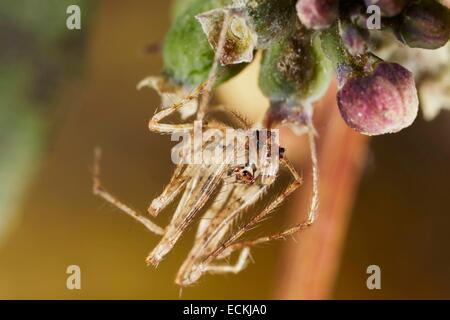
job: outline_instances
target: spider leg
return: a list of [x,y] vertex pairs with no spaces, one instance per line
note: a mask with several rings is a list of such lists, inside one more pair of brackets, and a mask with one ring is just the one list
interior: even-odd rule
[[[169,224],[166,229],[166,233],[159,243],[147,257],[146,262],[156,266],[162,259],[174,246],[183,233],[206,203],[221,182],[227,168],[227,160],[219,165],[194,164],[186,165],[185,169],[177,168],[174,176],[176,180],[178,177],[185,180],[186,189]],[[206,141],[200,146],[194,146],[194,153],[199,153],[210,145],[218,147],[221,147],[221,141]]]
[[241,252],[237,261],[234,265],[224,264],[220,265],[216,265],[212,264],[211,265],[207,265],[204,269],[205,272],[213,273],[217,274],[232,273],[236,274],[242,271],[247,265],[250,259],[250,248],[248,247],[244,247],[241,251]]
[[190,183],[192,190],[190,196],[180,208],[177,212],[168,226],[164,235],[159,244],[155,247],[146,260],[147,263],[156,266],[173,247],[186,229],[197,215],[221,181],[225,172],[226,165],[214,166],[209,166],[208,170],[200,170],[196,178],[191,181],[196,181],[193,185]]
[[212,204],[205,213],[201,219],[198,226],[196,234],[196,239],[204,239],[199,242],[206,243],[206,238],[210,232],[211,226],[215,224],[217,220],[217,216],[225,210],[225,206],[230,202],[232,198],[232,194],[235,186],[231,184],[223,184]]
[[218,256],[226,256],[237,250],[245,247],[249,247],[275,240],[285,239],[288,236],[292,235],[309,227],[314,223],[317,217],[318,203],[319,203],[318,184],[319,179],[317,158],[315,141],[314,140],[314,131],[311,125],[308,131],[308,134],[311,152],[312,170],[312,193],[310,209],[306,220],[284,231],[252,240],[244,241],[237,241],[246,231],[251,229],[269,215],[271,211],[283,201],[296,189],[301,185],[301,179],[293,166],[286,160],[281,161],[289,170],[293,176],[294,180],[283,193],[278,196],[263,212],[253,218],[249,223],[244,226],[213,255]]
[[[211,262],[215,259],[221,259],[230,255],[235,251],[244,247],[248,247],[260,243],[260,238],[255,240],[238,242],[239,239],[247,232],[252,229],[261,222],[292,193],[302,184],[302,180],[291,164],[285,159],[281,159],[281,162],[290,170],[294,177],[294,179],[281,194],[276,197],[264,210],[242,226],[224,243],[220,246],[208,257],[207,261]],[[268,237],[264,237],[265,240]]]
[[150,220],[143,216],[139,214],[125,204],[116,199],[115,197],[102,187],[100,177],[100,168],[101,150],[97,148],[94,153],[93,191],[94,195],[99,196],[112,205],[116,207],[130,216],[141,223],[149,230],[154,233],[158,235],[163,235],[165,232],[165,230],[154,223]]
[[[187,96],[181,101],[161,110],[155,114],[149,122],[148,126],[150,131],[165,134],[169,134],[177,132],[192,132],[194,129],[194,123],[173,124],[161,123],[163,119],[173,114],[188,103],[192,102],[197,99],[206,91],[207,83],[203,83],[192,93]],[[201,126],[206,129],[216,129],[225,130],[227,127],[216,122],[209,123],[205,122]],[[200,119],[198,120],[203,120],[203,115]]]
[[231,110],[226,107],[223,105],[216,105],[212,107],[211,107],[208,113],[219,112],[219,111],[224,113],[230,117],[240,129],[249,129],[253,126],[252,125],[245,117],[236,111],[235,110]]
[[[184,164],[186,155],[190,153],[190,147],[196,147],[194,142],[194,146],[190,143],[182,147],[183,153],[181,161],[182,163],[178,164],[170,181],[163,191],[162,194],[153,200],[148,209],[149,214],[155,217],[158,216],[159,212],[165,208],[180,192],[185,186],[189,177],[189,174],[185,174],[186,172],[190,173],[192,170],[192,166]],[[208,129],[216,129],[224,131],[227,127],[217,122],[213,121],[209,123],[205,123],[202,127]],[[180,125],[167,125],[168,126],[173,126],[177,128],[185,128],[186,132],[192,131],[192,124],[182,124]],[[174,105],[170,108],[176,108],[178,105]],[[161,112],[152,119],[153,121],[156,117],[161,114]],[[196,150],[200,154],[203,150]],[[157,124],[161,126],[167,126],[164,124]]]
[[[222,199],[221,205],[216,207],[214,211],[220,210],[213,219],[207,221],[208,225],[199,225],[199,229],[195,243],[191,251],[179,271],[176,278],[176,283],[181,286],[188,286],[197,281],[207,270],[212,261],[206,261],[210,254],[214,252],[219,245],[223,242],[223,238],[227,235],[240,216],[242,212],[258,200],[266,191],[268,187],[263,185],[252,185],[254,186],[228,184],[222,186],[222,189],[232,189],[233,191],[229,197]],[[205,214],[205,216],[213,215],[210,208]],[[237,265],[242,268],[242,261]]]
[[202,97],[200,101],[197,115],[197,119],[202,120],[206,112],[206,110],[209,104],[211,92],[212,89],[218,74],[220,58],[224,53],[226,42],[226,37],[230,22],[230,13],[226,10],[222,24],[221,31],[219,36],[217,49],[215,53],[214,60],[207,79],[206,84],[206,88],[205,93]]
[[[177,131],[183,131],[192,129],[192,124],[163,124],[159,123],[162,119],[186,106],[190,103],[194,102],[198,102],[197,120],[202,120],[205,114],[210,101],[211,92],[218,74],[220,58],[224,53],[226,42],[226,36],[230,21],[230,15],[228,11],[226,11],[221,31],[219,36],[218,47],[215,53],[214,60],[210,70],[206,81],[202,84],[192,93],[179,102],[174,104],[168,108],[164,108],[151,119],[149,126],[150,131],[162,133],[171,133]],[[155,77],[148,77],[140,82],[138,85],[138,89],[145,87],[150,87],[156,89],[161,95],[163,92],[163,87],[168,93],[177,94],[176,88],[164,82],[161,78]]]
[[174,173],[168,185],[164,189],[162,193],[156,198],[152,201],[148,209],[148,213],[153,217],[157,217],[162,210],[170,203],[171,203],[176,196],[180,193],[182,189],[186,186],[187,178],[181,175],[184,169],[185,169],[185,165],[177,165]]
[[184,132],[193,130],[194,126],[192,123],[182,124],[168,124],[160,123],[160,121],[174,113],[187,104],[196,100],[205,91],[206,83],[200,84],[200,86],[178,103],[176,103],[168,107],[163,109],[155,114],[150,121],[148,126],[150,131],[160,133],[165,133]]
[[[169,225],[173,225],[174,224],[181,219],[183,219],[183,213],[189,200],[190,200],[194,193],[195,187],[198,183],[200,176],[201,175],[197,174],[192,177],[187,183],[186,188],[184,192],[182,197],[179,202],[176,210],[172,217],[171,221]],[[172,243],[166,241],[164,245],[164,253],[166,254],[171,251],[175,244],[174,242]],[[145,261],[148,263],[154,263],[155,266],[160,260],[152,260],[155,262],[149,262],[151,258],[155,253],[156,247]],[[162,246],[161,242],[157,246]],[[159,249],[160,251],[163,249]]]

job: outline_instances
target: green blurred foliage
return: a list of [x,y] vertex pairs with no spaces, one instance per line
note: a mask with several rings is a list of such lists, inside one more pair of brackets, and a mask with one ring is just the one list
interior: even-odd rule
[[72,4],[79,5],[82,11],[82,22],[88,21],[88,15],[83,15],[83,12],[91,12],[87,8],[93,5],[96,1],[78,0],[51,0],[47,1],[27,0],[7,0],[0,3],[0,151],[0,236],[5,231],[18,207],[28,184],[39,166],[41,153],[46,144],[53,100],[63,78],[78,72],[80,57],[80,50],[84,35],[81,31],[69,31],[66,26],[66,8]]
[[[214,53],[199,23],[195,17],[196,15],[222,6],[231,2],[228,0],[191,0],[180,2],[175,8],[175,19],[165,38],[163,53],[164,61],[164,71],[170,80],[187,87],[194,88],[203,82],[207,80],[210,71],[214,60]],[[221,77],[218,83],[225,81],[241,71],[245,64],[241,64],[223,68],[219,72]]]

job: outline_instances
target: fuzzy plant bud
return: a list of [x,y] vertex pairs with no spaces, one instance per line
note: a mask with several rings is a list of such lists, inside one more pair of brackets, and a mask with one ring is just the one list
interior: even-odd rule
[[296,7],[296,10],[299,18],[303,25],[310,29],[319,30],[325,29],[331,26],[336,20],[338,16],[339,6],[339,0],[298,0]]
[[402,15],[400,24],[398,27],[397,32],[398,38],[408,46],[413,48],[436,49],[442,47],[449,41],[450,35],[450,9],[433,0],[422,0],[409,6]]
[[256,47],[257,39],[257,35],[250,29],[246,18],[241,10],[230,8],[218,8],[201,14],[196,16],[202,27],[212,48],[216,51],[218,50],[222,29],[226,28],[224,43],[224,47],[220,58],[220,62],[223,66],[233,64],[238,64],[244,62],[251,62],[253,59],[253,53]]
[[258,39],[257,44],[257,49],[265,49],[269,47],[273,44],[283,39],[295,23],[296,17],[294,8],[296,0],[235,0],[234,5],[238,6],[240,2],[242,9],[246,12],[250,26],[257,35]]
[[417,116],[419,102],[414,77],[410,72],[399,64],[384,62],[369,54],[359,57],[353,57],[346,50],[336,29],[333,28],[322,35],[322,40],[324,52],[331,60],[336,70],[339,88],[337,96],[337,101],[341,115],[348,126],[360,133],[371,136],[397,132],[411,125]]
[[304,124],[306,117],[311,116],[309,110],[312,104],[324,95],[329,85],[332,75],[332,68],[330,63],[323,53],[319,37],[314,35],[298,23],[299,27],[292,34],[265,51],[261,65],[259,84],[262,91],[270,100],[271,106],[266,116],[266,125],[270,127],[273,124],[285,122],[296,124]]
[[[203,82],[207,80],[215,55],[202,29],[201,25],[195,17],[200,14],[215,9],[222,7],[232,1],[216,0],[189,0],[189,4],[181,11],[177,13],[170,29],[166,35],[163,48],[164,72],[165,76],[173,83],[190,89],[194,88]],[[228,67],[221,68],[220,73],[221,77],[216,81],[220,83],[234,76],[242,70],[245,64],[239,64]]]
[[397,15],[401,13],[401,12],[405,6],[407,4],[408,0],[365,0],[366,6],[368,7],[372,5],[375,5],[379,7],[381,11],[381,15],[385,17],[392,17]]
[[413,75],[407,70],[398,64],[382,62],[375,66],[374,71],[366,76],[353,78],[346,80],[339,90],[337,96],[339,109],[344,120],[350,127],[359,132],[371,136],[397,132],[411,125],[417,117],[419,103]]
[[341,37],[342,41],[345,46],[347,50],[351,55],[356,56],[362,55],[367,52],[367,42],[369,35],[368,31],[364,29],[359,28],[355,25],[348,23],[342,22],[339,27],[339,33]]

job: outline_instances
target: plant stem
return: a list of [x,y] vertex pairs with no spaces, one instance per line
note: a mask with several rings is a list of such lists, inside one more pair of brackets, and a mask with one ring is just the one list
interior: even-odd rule
[[[335,84],[328,94],[316,108],[316,125],[318,133],[318,153],[320,173],[320,203],[318,220],[313,226],[297,236],[298,242],[289,241],[283,249],[275,297],[281,299],[326,299],[330,298],[337,273],[352,206],[367,153],[368,138],[353,131],[347,127],[340,116],[336,102],[336,87]],[[302,219],[308,208],[311,187],[310,176],[306,176],[303,190],[293,199],[290,211],[291,223],[295,223]],[[303,167],[304,173],[309,172]]]

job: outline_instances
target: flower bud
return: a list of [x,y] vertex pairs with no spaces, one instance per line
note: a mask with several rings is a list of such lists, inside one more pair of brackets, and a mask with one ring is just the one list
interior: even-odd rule
[[392,17],[398,15],[403,9],[408,1],[406,0],[365,0],[366,5],[368,6],[375,5],[379,6],[381,11],[381,15],[385,17]]
[[296,19],[295,12],[293,8],[295,0],[254,0],[248,1],[238,0],[234,2],[236,5],[241,2],[243,5],[242,7],[247,14],[249,23],[254,32],[257,34],[258,38],[257,49],[265,49],[269,47],[273,44],[283,39],[293,26]]
[[366,53],[367,49],[367,40],[369,36],[368,31],[364,29],[361,29],[354,25],[347,23],[342,23],[340,26],[339,31],[342,41],[348,52],[353,56],[358,56]]
[[412,5],[406,9],[402,16],[402,20],[398,28],[397,33],[398,38],[407,45],[414,48],[436,49],[445,45],[448,41],[450,37],[450,10],[433,0],[424,0]]
[[[194,16],[220,7],[224,4],[222,0],[191,0],[184,10],[178,13],[170,29],[166,35],[163,48],[164,70],[164,75],[173,83],[191,89],[197,86],[208,79],[209,72],[214,61],[214,53],[204,33],[200,24]],[[216,83],[220,83],[234,76],[242,70],[245,64],[241,64],[220,68],[220,77]]]
[[[231,8],[219,8],[197,15],[196,18],[200,23],[204,32],[205,33],[212,48],[216,51],[218,50],[222,28],[226,28],[224,46],[220,61],[222,65],[238,64],[244,62],[251,62],[253,59],[253,52],[256,46],[257,36],[249,27],[242,11],[234,10]],[[228,19],[224,18],[228,15]]]
[[290,36],[264,51],[261,66],[259,82],[260,87],[263,93],[272,100],[292,100],[301,101],[312,100],[314,101],[320,98],[328,87],[332,73],[332,68],[330,63],[323,53],[320,38],[312,35],[310,31],[298,29]]
[[299,28],[290,36],[264,51],[261,66],[259,81],[259,85],[262,91],[271,101],[271,107],[266,116],[266,124],[268,125],[286,122],[298,125],[304,124],[305,110],[309,111],[311,105],[325,94],[332,76],[332,67],[322,50],[320,37],[313,35],[311,31],[307,30],[297,22]]
[[417,116],[419,103],[413,75],[407,70],[401,66],[393,63],[381,62],[376,65],[374,71],[365,76],[341,80],[340,87],[337,98],[340,111],[343,118],[350,127],[359,132],[371,136],[397,132],[411,125]]
[[339,1],[335,0],[298,0],[296,7],[297,13],[299,18],[303,25],[310,29],[319,30],[327,28],[331,26],[336,20],[338,16]]

